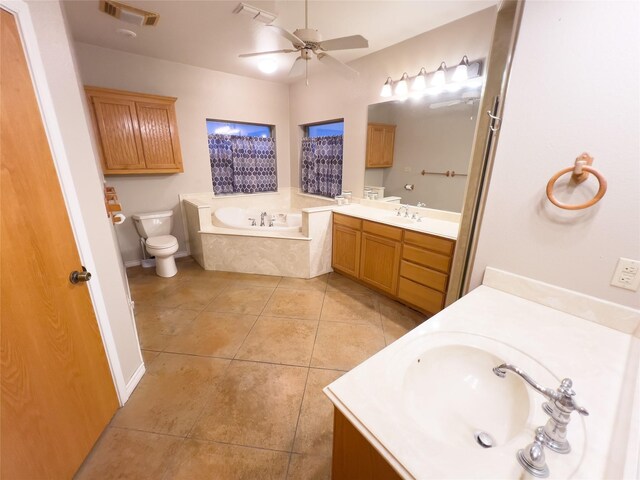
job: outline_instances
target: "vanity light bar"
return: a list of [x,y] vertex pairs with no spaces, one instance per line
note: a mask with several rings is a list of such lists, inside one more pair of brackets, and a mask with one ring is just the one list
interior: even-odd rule
[[389,76],[383,86],[380,95],[382,97],[392,97],[394,94],[400,97],[406,97],[409,91],[420,93],[434,88],[439,90],[447,85],[462,84],[470,80],[482,76],[482,59],[470,63],[466,55],[465,55],[459,64],[453,67],[447,67],[445,62],[441,62],[437,70],[430,72],[426,72],[426,68],[422,67],[416,76],[410,76],[405,72],[400,79],[394,80]]

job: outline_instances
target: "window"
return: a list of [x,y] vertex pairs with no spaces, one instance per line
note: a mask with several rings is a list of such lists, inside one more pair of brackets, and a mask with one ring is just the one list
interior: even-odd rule
[[312,137],[332,136],[339,135],[343,136],[344,132],[344,121],[328,123],[321,124],[311,125],[307,125],[307,137],[314,138]]
[[252,193],[277,191],[276,158],[276,147],[273,132],[273,126],[238,122],[231,122],[207,120],[208,141],[213,190],[216,195],[238,193]]
[[268,138],[266,137],[272,137],[272,127],[268,125],[253,124],[234,122],[225,122],[221,121],[207,120],[207,126],[208,134],[220,134],[244,136]]
[[302,141],[301,164],[301,188],[302,192],[333,198],[342,192],[343,139],[344,127],[344,122],[340,120],[303,126],[305,135]]

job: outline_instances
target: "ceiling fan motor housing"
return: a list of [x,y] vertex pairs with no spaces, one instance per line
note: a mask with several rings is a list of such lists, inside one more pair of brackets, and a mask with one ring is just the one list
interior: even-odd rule
[[315,44],[322,42],[322,37],[318,30],[305,28],[306,29],[298,29],[293,32],[295,36],[302,40],[306,43],[310,43]]

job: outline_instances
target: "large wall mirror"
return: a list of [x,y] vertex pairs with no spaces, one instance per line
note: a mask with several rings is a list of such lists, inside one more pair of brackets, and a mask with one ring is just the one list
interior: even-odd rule
[[482,82],[471,82],[464,88],[454,92],[440,92],[436,94],[427,94],[418,98],[411,98],[374,104],[368,107],[368,128],[387,128],[394,132],[394,141],[390,159],[391,167],[365,168],[365,187],[371,187],[378,197],[382,197],[405,204],[424,205],[429,208],[457,212],[462,212],[464,196],[479,108]]

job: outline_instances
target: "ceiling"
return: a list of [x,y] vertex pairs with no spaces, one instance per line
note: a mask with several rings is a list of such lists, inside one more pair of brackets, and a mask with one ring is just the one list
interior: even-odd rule
[[[245,76],[283,82],[291,81],[287,74],[297,54],[282,54],[270,56],[278,63],[278,69],[272,74],[262,73],[257,67],[258,62],[265,57],[237,58],[242,53],[290,48],[289,42],[250,17],[232,13],[241,0],[189,1],[155,0],[145,1],[124,1],[129,5],[159,14],[160,19],[156,27],[142,27],[128,24],[98,11],[98,0],[64,0],[63,4],[72,37],[76,41],[127,52]],[[405,1],[401,0],[371,1],[360,0],[348,1],[312,0],[309,4],[309,27],[320,31],[324,39],[360,34],[369,40],[369,48],[331,52],[333,56],[344,62],[351,61],[496,4],[496,0]],[[304,2],[300,0],[274,1],[243,0],[248,4],[279,15],[273,23],[291,31],[304,26]],[[136,38],[125,37],[115,31],[121,28],[132,30],[137,34]],[[311,60],[310,71],[327,68]]]

